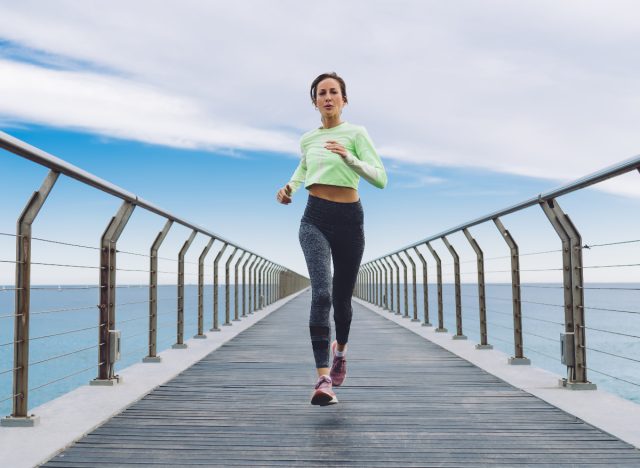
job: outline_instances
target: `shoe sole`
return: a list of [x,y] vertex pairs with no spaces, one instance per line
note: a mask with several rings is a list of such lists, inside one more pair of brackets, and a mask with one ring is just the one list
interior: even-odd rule
[[336,396],[332,396],[326,393],[322,392],[318,392],[313,395],[311,402],[312,405],[324,406],[336,404],[339,402]]

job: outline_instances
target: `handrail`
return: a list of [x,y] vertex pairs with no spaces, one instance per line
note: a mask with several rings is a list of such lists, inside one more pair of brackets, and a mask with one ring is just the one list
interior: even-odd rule
[[258,254],[232,242],[217,234],[179,217],[124,189],[44,151],[18,139],[0,130],[0,147],[10,152],[88,185],[140,207],[183,226],[226,243],[239,249],[256,255]]
[[634,157],[571,182],[501,210],[489,214],[451,228],[402,248],[371,260],[374,261],[385,257],[389,255],[393,255],[443,237],[483,223],[518,211],[539,204],[544,201],[551,200],[575,191],[640,168],[640,155]]

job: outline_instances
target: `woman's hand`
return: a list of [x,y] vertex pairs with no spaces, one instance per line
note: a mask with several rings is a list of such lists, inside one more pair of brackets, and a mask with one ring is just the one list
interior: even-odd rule
[[291,197],[291,187],[287,184],[277,192],[277,194],[276,198],[279,203],[284,204],[290,204],[292,200]]
[[324,148],[340,156],[344,159],[348,156],[348,152],[344,147],[343,145],[336,141],[332,140],[327,140]]

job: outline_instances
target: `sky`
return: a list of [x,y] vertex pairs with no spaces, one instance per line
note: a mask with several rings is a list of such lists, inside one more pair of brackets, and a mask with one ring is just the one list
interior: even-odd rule
[[[640,4],[633,1],[332,1],[318,2],[280,1],[46,2],[0,0],[0,129],[126,189],[155,204],[306,276],[306,267],[296,234],[307,197],[302,189],[289,207],[276,204],[275,192],[288,181],[299,160],[299,136],[321,123],[309,97],[309,85],[318,74],[334,70],[346,80],[349,100],[342,119],[367,127],[388,173],[390,184],[382,191],[360,181],[360,193],[365,211],[366,261],[639,154],[638,127],[640,120]],[[640,174],[633,173],[558,200],[580,229],[587,244],[640,239]],[[62,177],[35,223],[33,236],[94,247],[120,201]],[[0,233],[15,233],[15,221],[30,194],[39,187],[47,170],[0,150]],[[96,264],[96,251],[34,241],[34,257],[45,263],[70,263],[79,268],[33,267],[34,283],[83,283],[97,279]],[[558,248],[560,242],[538,207],[502,219],[526,253]],[[137,209],[118,244],[130,252],[146,252],[164,220]],[[625,247],[597,248],[584,255],[586,264],[639,263],[637,243]],[[557,281],[558,255],[528,257],[531,271],[524,281]],[[492,224],[472,229],[488,257],[504,256],[507,248]],[[588,281],[638,281],[637,268],[590,269]],[[174,259],[190,231],[176,225],[160,252]],[[450,236],[472,274],[474,254],[463,235]],[[15,240],[0,234],[0,261],[13,259]],[[13,283],[13,265],[0,262],[0,285]],[[208,240],[198,235],[186,258],[193,263]],[[145,258],[122,255],[118,263],[143,270]],[[123,273],[122,281],[145,282],[144,273]],[[436,244],[442,257],[451,261],[442,243]],[[497,273],[489,279],[508,282],[508,276]]]

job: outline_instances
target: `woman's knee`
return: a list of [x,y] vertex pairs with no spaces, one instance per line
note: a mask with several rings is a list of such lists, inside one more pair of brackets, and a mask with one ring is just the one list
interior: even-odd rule
[[329,310],[332,304],[332,300],[331,291],[325,288],[317,288],[312,290],[312,307]]

